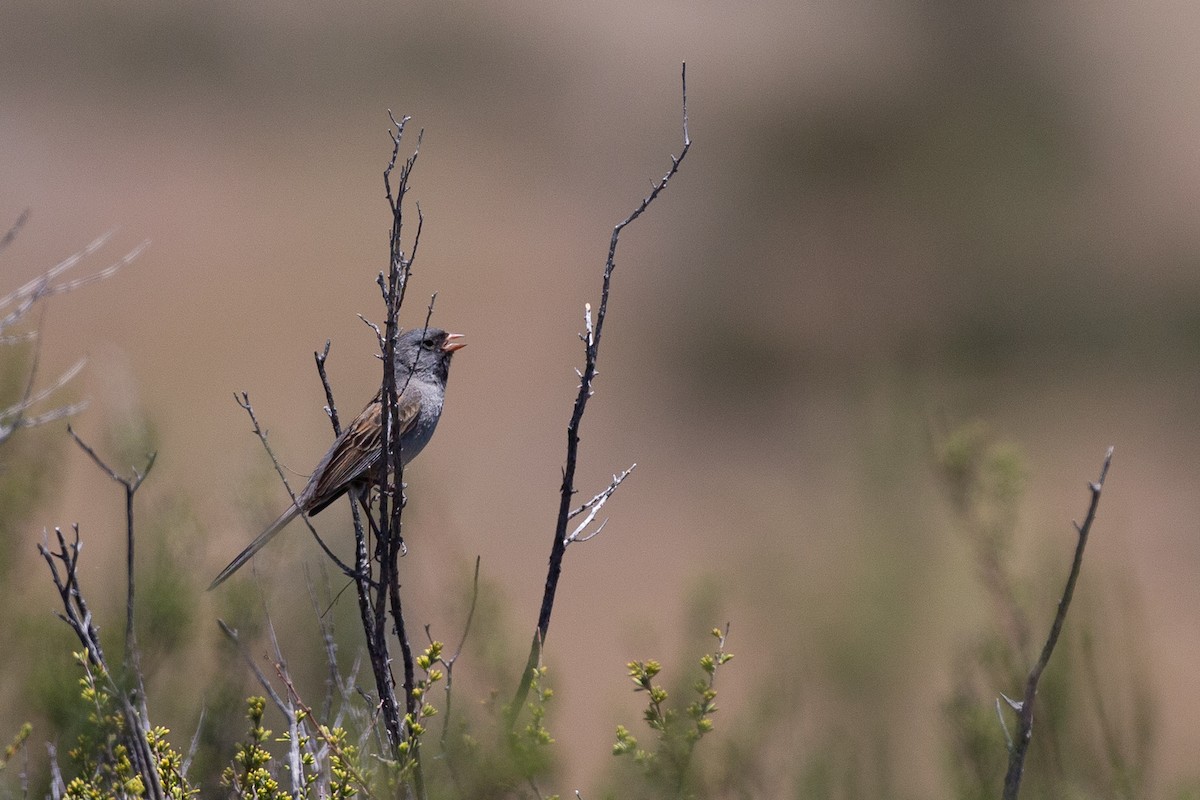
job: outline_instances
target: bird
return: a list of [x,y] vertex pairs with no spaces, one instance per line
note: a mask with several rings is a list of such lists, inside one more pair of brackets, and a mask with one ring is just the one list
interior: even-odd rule
[[[382,455],[383,388],[334,441],[291,506],[260,534],[219,573],[209,586],[210,591],[222,583],[247,562],[299,514],[315,515],[350,490],[367,485]],[[434,433],[442,411],[450,361],[456,351],[466,346],[461,335],[430,327],[409,329],[397,338],[393,368],[398,398],[397,416],[401,439],[401,464],[406,465],[422,451]]]

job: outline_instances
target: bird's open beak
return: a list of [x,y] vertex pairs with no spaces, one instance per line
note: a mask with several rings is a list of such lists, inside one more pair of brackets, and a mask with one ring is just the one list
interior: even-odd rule
[[455,333],[447,334],[446,340],[442,346],[442,351],[448,353],[452,353],[467,346],[467,343],[456,341],[457,339],[461,339],[464,335]]

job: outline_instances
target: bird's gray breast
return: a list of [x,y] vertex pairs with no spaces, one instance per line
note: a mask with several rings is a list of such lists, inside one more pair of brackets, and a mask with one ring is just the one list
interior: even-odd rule
[[433,435],[439,420],[444,400],[444,391],[423,381],[418,384],[414,383],[410,388],[416,388],[420,397],[420,410],[415,421],[402,438],[402,462],[406,465],[421,452]]

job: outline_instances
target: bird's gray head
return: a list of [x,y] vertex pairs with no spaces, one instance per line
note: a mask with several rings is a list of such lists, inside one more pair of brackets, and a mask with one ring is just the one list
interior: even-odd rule
[[414,375],[433,375],[445,383],[451,358],[454,352],[466,346],[465,342],[459,341],[463,335],[446,332],[438,328],[426,327],[411,329],[402,333],[397,341],[396,356],[396,371],[398,381],[403,381],[410,373]]

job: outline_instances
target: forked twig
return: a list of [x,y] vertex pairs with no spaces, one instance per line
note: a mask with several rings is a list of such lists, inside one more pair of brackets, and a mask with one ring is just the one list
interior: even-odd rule
[[578,542],[586,542],[598,535],[607,523],[607,519],[590,533],[584,534],[608,500],[638,465],[635,463],[618,475],[614,475],[610,485],[578,508],[572,511],[568,517],[572,519],[586,512],[586,516],[567,537],[566,545]]
[[[77,444],[103,472],[124,489],[126,518],[126,545],[127,591],[125,645],[125,662],[138,680],[140,689],[141,673],[138,663],[138,652],[134,622],[135,575],[134,496],[154,465],[157,453],[150,453],[145,466],[140,473],[136,469],[132,469],[133,477],[127,478],[119,474],[98,456],[95,450],[83,441],[69,424],[68,433]],[[143,689],[141,693],[143,699],[145,694]]]

